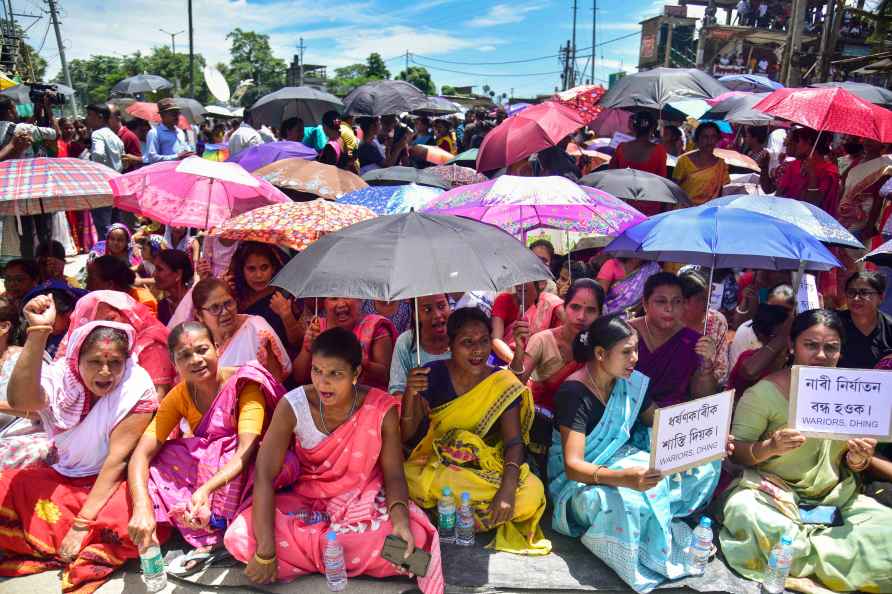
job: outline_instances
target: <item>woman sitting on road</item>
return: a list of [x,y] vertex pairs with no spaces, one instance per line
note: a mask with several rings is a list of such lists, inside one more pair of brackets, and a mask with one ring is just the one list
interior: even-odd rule
[[663,582],[688,575],[684,550],[690,543],[691,529],[682,519],[708,503],[719,478],[720,463],[715,461],[672,476],[662,476],[659,471],[650,470],[649,441],[633,430],[638,420],[644,426],[652,425],[656,406],[646,397],[648,378],[634,369],[638,356],[638,336],[633,327],[618,315],[597,318],[573,343],[573,353],[582,368],[568,378],[557,393],[556,427],[549,459],[549,492],[555,504],[553,527],[561,533],[582,539],[582,543],[616,572],[636,592],[648,592]]
[[4,528],[0,533],[0,549],[3,553],[0,576],[16,576],[63,568],[62,589],[68,591],[84,588],[90,590],[129,559],[137,558],[138,552],[126,533],[128,505],[124,481],[127,460],[158,405],[155,387],[149,374],[137,364],[131,352],[136,339],[133,327],[115,322],[97,321],[83,325],[71,335],[65,359],[46,366],[43,362],[45,343],[56,317],[52,296],[40,295],[29,302],[23,311],[29,326],[26,343],[10,378],[8,390],[9,404],[15,410],[38,414],[54,446],[53,463],[0,473],[0,497]]
[[[476,308],[462,308],[452,313],[447,324],[452,359],[431,363],[410,373],[402,404],[401,430],[404,443],[417,443],[404,467],[411,498],[426,509],[435,507],[444,487],[450,487],[456,495],[466,491],[470,494],[478,531],[497,530],[492,546],[497,550],[533,555],[547,555],[552,547],[538,526],[546,505],[543,485],[524,461],[534,414],[532,395],[512,371],[491,367],[486,363],[492,346],[490,320]],[[513,368],[520,369],[527,337],[526,324],[518,324],[515,334],[516,346]]]
[[[134,505],[128,531],[134,543],[147,545],[154,537],[156,522],[174,525],[195,549],[174,562],[167,570],[182,578],[207,567],[219,556],[226,524],[233,519],[245,500],[252,475],[254,455],[271,414],[285,390],[258,362],[250,361],[236,368],[220,366],[210,330],[199,322],[186,322],[176,327],[170,335],[170,351],[182,381],[162,400],[155,418],[143,434],[130,460],[127,480]],[[179,425],[185,420],[193,437],[179,437]]]
[[[338,326],[320,334],[312,343],[312,383],[289,392],[277,407],[258,456],[252,503],[230,526],[224,540],[229,551],[248,566],[244,572],[253,582],[263,584],[326,571],[322,555],[327,532],[334,531],[343,548],[347,575],[383,577],[401,574],[399,569],[379,555],[386,537],[392,533],[407,542],[407,557],[416,546],[432,553],[426,576],[418,579],[419,588],[426,594],[442,594],[444,587],[437,531],[424,513],[410,500],[404,476],[397,399],[382,391],[359,384],[363,351],[354,334]],[[319,512],[323,520],[311,524],[299,514]],[[276,493],[280,487],[290,487],[287,491]]]
[[[447,321],[452,311],[446,294],[440,294],[418,298],[418,307],[420,335],[420,360],[422,365],[438,360],[450,359],[449,340],[447,333]],[[419,355],[415,333],[414,308],[410,328],[398,336],[391,363],[389,393],[401,397],[405,391],[407,379],[411,369],[418,365]]]

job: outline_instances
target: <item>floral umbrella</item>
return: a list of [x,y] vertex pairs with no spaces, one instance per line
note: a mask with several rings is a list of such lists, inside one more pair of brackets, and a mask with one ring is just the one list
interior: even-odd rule
[[280,188],[313,195],[334,200],[354,191],[369,186],[363,179],[352,173],[333,166],[313,161],[308,161],[298,158],[288,158],[267,165],[253,172],[257,176]]
[[231,240],[244,240],[255,241],[288,247],[301,251],[324,235],[375,217],[375,213],[363,206],[338,203],[320,198],[307,202],[291,202],[260,207],[230,219],[212,230],[209,235]]
[[426,171],[442,178],[449,183],[452,188],[459,186],[485,182],[489,179],[471,168],[453,164],[428,168]]
[[380,186],[371,186],[350,193],[339,199],[338,204],[358,205],[369,209],[378,215],[397,214],[408,212],[412,210],[420,211],[427,207],[430,202],[445,191],[441,189],[411,183],[406,185]]
[[75,158],[41,158],[13,159],[0,163],[0,215],[28,215],[59,211],[85,210],[112,205],[114,199],[108,181],[121,176],[116,171],[99,163]]
[[506,175],[489,182],[459,187],[443,194],[428,205],[427,212],[458,215],[493,224],[517,236],[521,236],[534,229],[547,228],[581,232],[591,235],[614,236],[647,217],[621,200],[600,190],[578,185],[563,177],[523,177]]
[[556,94],[552,99],[571,108],[578,112],[583,121],[588,122],[594,121],[602,110],[598,103],[607,90],[599,85],[585,85],[578,86]]

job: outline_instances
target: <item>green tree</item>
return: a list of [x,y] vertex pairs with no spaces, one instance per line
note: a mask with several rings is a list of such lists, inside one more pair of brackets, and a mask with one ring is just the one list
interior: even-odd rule
[[385,63],[380,54],[376,53],[371,53],[367,59],[365,75],[370,79],[390,79],[390,72],[387,68]]
[[269,42],[269,36],[236,28],[226,36],[231,43],[230,50],[230,62],[228,70],[224,75],[233,89],[243,79],[253,79],[255,86],[248,90],[240,101],[242,105],[249,106],[260,97],[284,86],[286,77],[286,63],[273,55]]
[[[187,53],[173,53],[168,46],[160,46],[153,49],[151,53],[143,58],[137,54],[123,60],[124,66],[128,66],[128,59],[133,64],[142,65],[143,69],[135,73],[139,73],[143,71],[161,76],[174,83],[174,88],[169,90],[160,92],[159,95],[183,96],[189,96],[189,58]],[[208,102],[209,94],[207,88],[203,83],[202,71],[205,61],[202,55],[194,54],[193,74],[195,83],[195,99],[203,104]],[[131,75],[129,70],[127,76]]]
[[[114,56],[100,55],[94,55],[87,59],[75,59],[68,63],[73,85],[78,94],[78,98],[81,104],[86,104],[104,101],[109,97],[111,88],[119,81],[127,76],[122,69],[122,59]],[[64,83],[64,75],[60,72],[52,82]]]
[[454,87],[449,85],[442,85],[440,90],[442,95],[457,95],[456,91]]
[[346,96],[351,90],[366,83],[373,79],[367,76],[367,65],[358,63],[335,69],[334,77],[330,77],[327,82],[327,89],[333,94],[340,96]]
[[428,95],[432,95],[436,94],[436,87],[429,73],[426,68],[419,66],[409,66],[408,70],[403,70],[398,74],[397,79],[409,82],[417,87],[423,92]]

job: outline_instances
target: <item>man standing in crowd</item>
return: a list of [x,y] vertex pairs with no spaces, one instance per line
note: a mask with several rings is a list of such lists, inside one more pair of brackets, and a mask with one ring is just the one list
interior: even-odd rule
[[139,139],[133,131],[123,124],[120,112],[116,105],[110,103],[108,106],[110,114],[109,123],[109,128],[118,135],[124,146],[124,152],[122,159],[124,165],[123,172],[128,172],[137,168],[142,162],[142,152]]
[[[91,104],[87,109],[85,121],[87,126],[91,131],[91,139],[90,160],[105,165],[120,173],[123,169],[124,144],[115,132],[110,129],[109,124],[111,116],[109,108],[106,104]],[[113,207],[109,206],[91,209],[91,213],[98,237],[105,238],[108,228],[112,223]]]
[[228,140],[228,144],[230,157],[234,157],[243,151],[250,147],[262,144],[263,140],[260,134],[252,125],[251,113],[246,110],[243,120],[238,129],[233,132]]
[[146,137],[146,151],[142,161],[147,164],[163,161],[179,160],[194,155],[186,139],[184,132],[177,127],[180,115],[179,108],[173,99],[166,98],[159,101],[157,105],[162,122],[149,131]]

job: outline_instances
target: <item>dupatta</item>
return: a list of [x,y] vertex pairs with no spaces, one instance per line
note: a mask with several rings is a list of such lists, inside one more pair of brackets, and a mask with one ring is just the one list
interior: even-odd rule
[[640,303],[643,297],[644,285],[647,279],[654,274],[660,271],[660,266],[655,262],[643,262],[636,270],[622,279],[615,281],[611,286],[605,298],[604,309],[604,315],[608,315],[621,312]]

